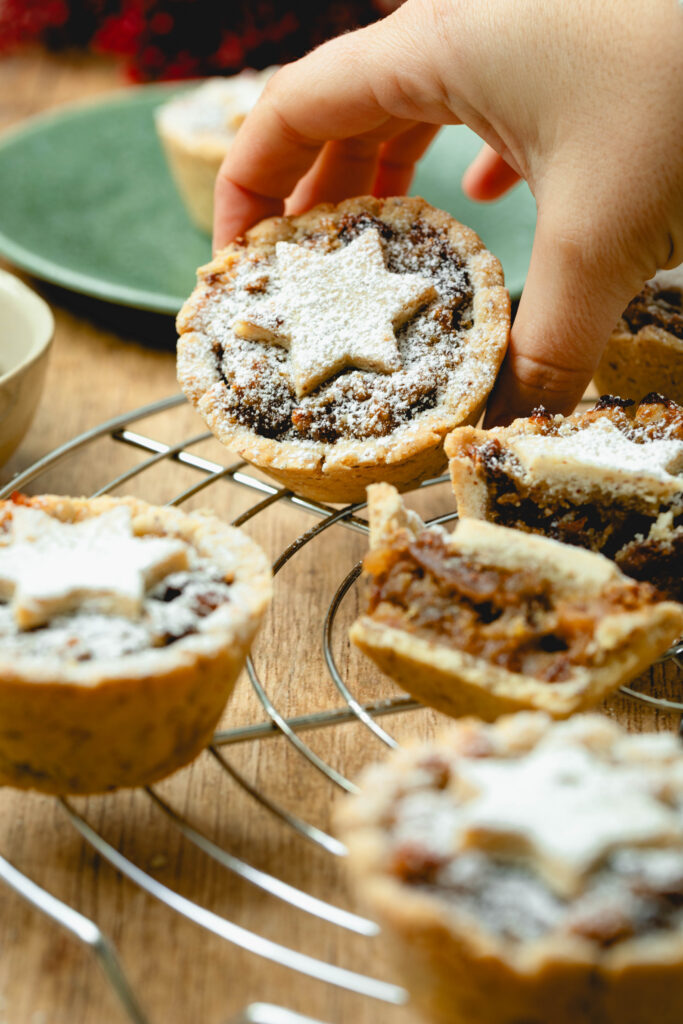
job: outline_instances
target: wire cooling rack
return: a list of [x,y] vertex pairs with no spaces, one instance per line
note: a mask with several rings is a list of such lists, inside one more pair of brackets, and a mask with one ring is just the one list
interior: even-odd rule
[[[179,505],[222,479],[251,493],[256,501],[233,522],[241,526],[278,502],[294,506],[313,520],[312,525],[285,548],[273,565],[275,575],[313,539],[332,529],[367,533],[367,523],[359,514],[364,508],[363,503],[340,509],[299,497],[259,478],[243,463],[227,465],[199,456],[193,449],[212,435],[203,432],[172,445],[131,429],[133,425],[171,410],[185,402],[182,395],[175,395],[106,422],[59,447],[0,489],[0,499],[34,482],[63,459],[105,437],[136,450],[143,458],[94,492],[96,496],[121,487],[163,462],[179,464],[197,473],[197,480],[169,500],[168,505]],[[344,600],[361,574],[359,562],[343,578],[323,615],[322,649],[327,670],[341,698],[340,707],[287,718],[270,697],[253,660],[247,659],[247,675],[264,713],[264,720],[215,733],[209,752],[216,766],[272,815],[334,859],[345,855],[344,846],[334,837],[275,801],[238,771],[225,754],[231,746],[277,735],[285,737],[305,763],[343,791],[354,792],[354,783],[322,758],[299,734],[351,722],[362,723],[385,747],[397,747],[397,740],[379,723],[385,716],[412,711],[422,706],[410,697],[399,695],[369,703],[359,700],[344,679],[335,655],[332,641],[335,620]],[[399,1006],[407,1001],[407,994],[401,986],[333,964],[273,941],[188,898],[160,881],[118,850],[87,821],[68,798],[55,798],[72,825],[94,852],[151,897],[211,933],[267,961],[275,962],[300,974],[388,1005]],[[196,828],[152,787],[145,788],[147,798],[161,811],[184,838],[223,868],[299,912],[316,917],[336,927],[368,938],[380,930],[373,921],[319,898],[249,864]],[[0,855],[0,878],[13,890],[93,951],[130,1022],[152,1024],[127,978],[114,945],[94,921],[42,888]],[[269,1003],[253,1003],[233,1024],[323,1024],[314,1019]],[[683,703],[624,688],[626,694],[667,711],[683,712]],[[681,641],[664,656],[683,670],[683,645]],[[430,521],[443,522],[456,518],[454,512]],[[423,489],[444,482],[443,477],[422,484]]]

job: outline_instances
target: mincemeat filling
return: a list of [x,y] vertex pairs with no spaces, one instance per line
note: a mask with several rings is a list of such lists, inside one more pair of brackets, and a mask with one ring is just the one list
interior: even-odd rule
[[655,589],[646,585],[607,587],[600,595],[586,598],[559,596],[533,569],[516,571],[476,563],[449,550],[444,537],[438,531],[424,530],[414,539],[400,536],[388,546],[374,549],[365,557],[365,569],[371,574],[367,611],[376,621],[455,648],[516,673],[522,673],[549,683],[567,681],[576,667],[592,664],[595,654],[594,636],[596,624],[609,613],[636,609],[657,599]]
[[[648,506],[639,493],[595,495],[587,501],[572,500],[570,493],[549,495],[543,484],[526,488],[522,482],[523,469],[513,453],[505,448],[498,439],[492,438],[479,445],[471,445],[466,453],[485,482],[488,503],[487,518],[504,526],[542,534],[557,540],[599,552],[614,560],[625,573],[636,579],[652,583],[662,594],[675,600],[683,600],[683,505],[680,495],[655,507]],[[661,396],[653,394],[644,398],[634,413],[632,401],[604,395],[584,417],[587,425],[607,409],[623,433],[640,443],[661,438],[683,437],[681,409]],[[551,436],[558,431],[552,417],[540,408],[530,419],[540,425],[543,436]],[[670,531],[665,535],[649,537],[650,531],[660,513],[672,512]]]
[[650,324],[659,327],[683,341],[683,290],[675,287],[661,288],[655,283],[650,283],[631,301],[622,316],[632,333],[636,334],[643,327]]
[[613,558],[620,549],[637,535],[646,535],[660,510],[648,514],[635,508],[624,499],[611,495],[602,502],[596,499],[580,504],[573,503],[567,498],[554,495],[552,505],[544,504],[544,489],[540,487],[525,489],[518,478],[523,470],[512,454],[505,451],[500,442],[494,438],[477,447],[471,447],[467,453],[484,475],[494,522],[526,531],[538,532],[563,542],[589,548]]
[[[220,377],[228,389],[230,417],[266,438],[331,443],[341,439],[383,438],[416,416],[435,407],[453,375],[459,372],[463,360],[462,337],[473,323],[473,289],[463,262],[444,233],[419,220],[402,233],[377,218],[363,214],[344,217],[337,226],[339,243],[345,246],[369,228],[376,228],[382,240],[387,269],[393,273],[418,273],[433,280],[439,297],[395,332],[403,366],[392,375],[348,369],[322,384],[309,395],[299,401],[285,369],[289,353],[280,346],[234,338],[214,340],[214,352]],[[232,287],[253,294],[267,291],[268,263],[263,263],[264,277],[255,283],[241,282],[239,270]],[[297,237],[297,243],[317,248],[330,244],[324,234]],[[209,336],[213,333],[210,318],[204,328]]]

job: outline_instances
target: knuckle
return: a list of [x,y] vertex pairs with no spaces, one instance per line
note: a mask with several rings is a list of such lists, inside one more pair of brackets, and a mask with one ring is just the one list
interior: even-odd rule
[[526,388],[537,390],[560,395],[573,392],[586,381],[594,368],[594,361],[577,356],[576,360],[571,362],[563,362],[531,353],[510,353],[510,368],[519,382]]

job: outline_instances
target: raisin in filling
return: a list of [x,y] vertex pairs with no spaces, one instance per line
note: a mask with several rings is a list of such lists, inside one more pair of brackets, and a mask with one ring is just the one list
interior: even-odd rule
[[683,341],[683,290],[675,287],[661,288],[649,282],[643,289],[629,304],[622,316],[632,333],[636,334],[643,326],[650,325],[660,327]]
[[[377,218],[365,214],[343,217],[338,226],[338,243],[346,246],[365,230],[376,227],[382,240],[387,269],[394,273],[418,273],[433,280],[439,297],[395,332],[402,361],[402,369],[390,375],[347,369],[320,385],[312,394],[299,401],[287,375],[287,351],[279,346],[231,339],[229,345],[216,341],[213,347],[219,374],[228,391],[228,413],[231,419],[264,437],[277,440],[307,440],[332,444],[341,439],[383,438],[424,412],[434,409],[455,374],[462,373],[463,390],[471,385],[477,368],[463,368],[462,336],[473,324],[473,288],[462,261],[444,233],[420,220],[401,233]],[[313,234],[299,237],[300,244],[318,247],[330,242]],[[235,284],[252,294],[268,285],[239,284],[239,273]],[[212,333],[209,320],[204,329]]]
[[457,649],[512,672],[525,674],[550,683],[569,679],[575,667],[591,664],[595,653],[594,636],[596,624],[607,614],[636,609],[655,600],[655,589],[644,584],[606,588],[599,596],[585,598],[557,596],[549,583],[532,570],[514,570],[482,565],[449,550],[442,534],[427,529],[411,541],[407,536],[386,547],[373,549],[366,558],[365,567],[372,575],[369,589],[368,612],[376,621]]

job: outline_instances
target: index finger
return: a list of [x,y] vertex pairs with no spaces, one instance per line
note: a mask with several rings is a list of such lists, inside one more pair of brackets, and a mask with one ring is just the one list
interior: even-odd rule
[[215,195],[214,244],[219,249],[262,218],[283,213],[285,199],[314,163],[325,142],[344,139],[376,130],[393,118],[425,118],[424,113],[396,84],[395,56],[389,18],[378,24],[332,40],[302,59],[280,70],[270,81],[262,97],[243,124],[219,171]]

